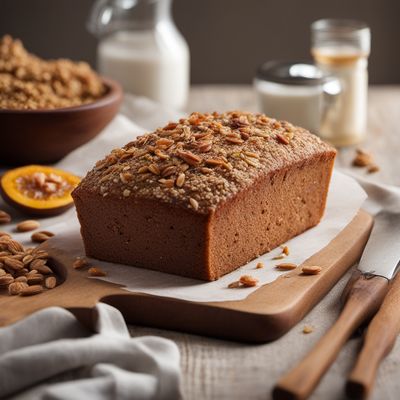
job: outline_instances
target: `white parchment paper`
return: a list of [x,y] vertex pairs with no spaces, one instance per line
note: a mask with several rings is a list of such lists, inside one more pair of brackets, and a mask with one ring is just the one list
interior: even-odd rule
[[[283,260],[276,261],[271,259],[282,251],[278,248],[254,260],[246,265],[214,282],[205,282],[119,264],[114,264],[93,260],[93,264],[98,265],[108,273],[106,278],[96,278],[123,285],[125,290],[200,302],[239,300],[246,297],[260,286],[272,282],[283,273],[276,269],[275,265]],[[149,130],[153,129],[179,117],[179,115],[169,111],[164,113],[146,100],[127,98],[125,102],[124,109],[125,115],[119,115],[97,138],[73,152],[56,166],[82,176],[101,158],[113,148],[122,146],[146,130],[142,126]],[[291,254],[283,261],[299,264],[324,247],[351,221],[367,197],[364,191],[354,179],[339,172],[334,172],[329,193],[326,212],[320,224],[287,242]],[[52,240],[54,245],[73,256],[83,256],[84,252],[79,227],[74,208],[61,216],[42,220],[42,228],[57,233]],[[252,288],[228,289],[226,285],[240,278],[244,274],[249,274],[259,279],[259,286]],[[15,238],[28,244],[30,233],[16,233]],[[126,115],[133,116],[141,125],[134,124]],[[255,269],[258,262],[264,262],[265,268]],[[19,221],[17,215],[14,223]]]

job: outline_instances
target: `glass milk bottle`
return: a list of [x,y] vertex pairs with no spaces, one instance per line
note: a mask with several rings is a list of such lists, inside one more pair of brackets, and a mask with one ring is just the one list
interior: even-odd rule
[[337,77],[341,84],[341,93],[335,103],[329,110],[320,129],[320,135],[335,145],[340,146],[352,145],[361,142],[366,134],[368,77],[367,68],[370,49],[370,29],[363,23],[358,21],[346,20],[325,19],[314,22],[311,27],[312,41],[312,54],[317,65],[326,75]]
[[97,0],[92,10],[88,23],[89,30],[99,38],[98,51],[98,67],[101,74],[119,81],[126,92],[141,96],[145,96],[166,106],[177,109],[183,108],[186,102],[189,88],[189,49],[187,43],[176,27],[171,16],[171,6],[172,0]]

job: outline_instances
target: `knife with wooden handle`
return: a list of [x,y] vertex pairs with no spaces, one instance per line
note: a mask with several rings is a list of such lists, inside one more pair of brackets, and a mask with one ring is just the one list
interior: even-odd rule
[[340,350],[355,330],[363,323],[371,318],[378,310],[389,288],[389,282],[393,275],[400,258],[400,253],[397,247],[400,242],[400,213],[381,212],[375,218],[374,226],[371,235],[364,251],[357,269],[349,281],[343,293],[345,303],[340,315],[336,322],[320,340],[310,353],[295,367],[282,377],[273,389],[273,399],[278,400],[302,400],[308,398],[315,388],[324,374],[336,358]]
[[353,399],[367,399],[371,393],[373,388],[377,371],[380,363],[390,352],[393,347],[400,332],[400,274],[397,274],[379,310],[369,325],[364,341],[363,347],[355,365],[349,376],[346,386],[346,392],[349,397]]

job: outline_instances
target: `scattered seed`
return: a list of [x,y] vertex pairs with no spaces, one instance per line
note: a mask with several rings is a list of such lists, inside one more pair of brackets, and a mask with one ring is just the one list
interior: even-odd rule
[[293,263],[281,263],[276,265],[276,268],[280,270],[292,270],[297,268],[297,265]]
[[280,260],[285,258],[285,256],[283,253],[279,255],[273,257],[272,260]]
[[319,274],[322,270],[323,269],[319,266],[305,266],[303,267],[302,268],[302,273],[306,275],[315,275]]
[[11,222],[11,216],[7,213],[4,211],[0,210],[0,224],[6,224]]
[[50,276],[45,279],[45,287],[48,289],[54,289],[52,288],[56,287],[57,282],[55,277],[54,276]]
[[88,271],[89,276],[102,277],[103,277],[107,275],[105,271],[98,267],[90,267]]
[[261,262],[259,262],[258,264],[257,262],[256,269],[260,269],[264,268],[264,264]]
[[368,167],[367,172],[371,174],[371,173],[375,173],[380,171],[380,170],[379,166],[375,164],[372,164]]
[[228,288],[239,288],[241,285],[240,281],[235,281],[231,283],[228,286]]
[[22,290],[28,287],[28,285],[24,282],[19,281],[15,281],[11,283],[10,283],[8,287],[8,291],[9,295],[16,295],[20,294]]
[[242,285],[248,287],[253,287],[257,285],[259,281],[258,280],[258,279],[253,277],[249,275],[244,275],[240,277],[240,280],[239,280]]
[[82,257],[77,257],[73,263],[72,266],[74,269],[80,269],[89,265],[88,260]]
[[40,227],[40,223],[38,221],[34,220],[27,220],[20,222],[16,227],[17,231],[22,232],[26,232],[34,230],[39,228]]
[[16,271],[24,268],[24,265],[22,261],[10,257],[6,257],[3,261],[5,265],[6,266],[10,267],[12,270]]
[[282,249],[282,253],[286,255],[287,257],[289,254],[289,250],[288,246],[283,246]]
[[28,286],[24,288],[20,291],[20,296],[29,296],[38,294],[42,292],[43,291],[43,287],[40,285],[31,285],[33,286]]
[[7,275],[0,276],[0,286],[4,286],[8,285],[14,281],[14,278],[9,274],[5,274]]
[[31,235],[31,239],[33,242],[40,243],[44,242],[54,236],[54,233],[47,231],[38,231],[40,232],[36,232]]
[[309,334],[313,332],[314,330],[315,329],[311,326],[307,325],[306,324],[303,328],[302,332],[305,334]]

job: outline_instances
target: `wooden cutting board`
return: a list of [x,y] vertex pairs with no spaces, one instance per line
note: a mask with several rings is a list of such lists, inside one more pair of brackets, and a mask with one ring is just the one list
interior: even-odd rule
[[59,276],[62,283],[54,289],[32,297],[17,297],[0,294],[0,327],[12,323],[36,311],[49,306],[60,306],[72,310],[85,325],[91,326],[96,316],[92,309],[95,304],[100,301],[113,305],[121,311],[128,323],[182,331],[202,335],[247,342],[265,342],[279,338],[305,316],[326,294],[339,279],[360,257],[372,228],[373,218],[364,211],[360,211],[350,224],[326,247],[308,259],[304,264],[322,266],[323,270],[320,274],[312,276],[301,275],[301,266],[271,283],[263,286],[241,301],[199,303],[128,292],[116,284],[88,278],[86,271],[79,271],[72,268],[73,259],[52,246],[51,241],[42,245],[52,258],[52,266]]

